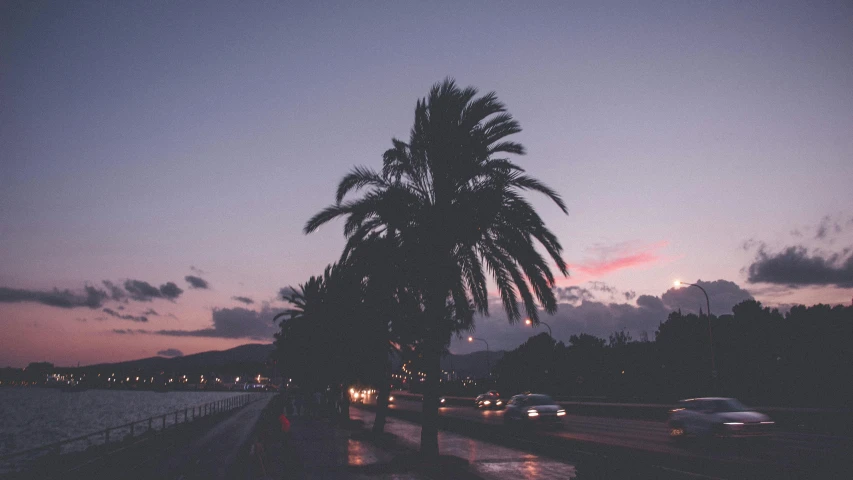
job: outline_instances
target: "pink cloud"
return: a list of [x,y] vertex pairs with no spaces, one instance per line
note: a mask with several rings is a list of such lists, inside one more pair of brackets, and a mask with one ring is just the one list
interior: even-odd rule
[[568,265],[572,275],[570,283],[575,284],[601,277],[619,270],[644,266],[666,259],[657,252],[668,245],[668,241],[662,241],[650,245],[638,246],[627,243],[608,246],[596,246],[587,250],[599,258],[588,259],[581,263]]

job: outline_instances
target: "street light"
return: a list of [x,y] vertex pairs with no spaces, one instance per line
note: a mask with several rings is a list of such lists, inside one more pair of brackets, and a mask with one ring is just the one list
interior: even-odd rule
[[[536,325],[543,325],[547,327],[548,328],[549,336],[553,339],[552,331],[550,326],[547,323],[539,321]],[[529,318],[525,320],[526,325],[534,326],[533,321]]]
[[711,358],[712,376],[716,382],[716,378],[717,372],[716,373],[713,343],[711,321],[710,303],[708,295],[704,288],[696,284],[681,282],[679,279],[674,282],[674,287],[678,288],[683,285],[696,287],[702,291],[706,298],[706,303],[708,319],[708,324],[710,348]]
[[491,376],[490,365],[489,350],[489,346],[487,341],[483,339],[470,336],[469,335],[468,340],[469,342],[473,342],[475,340],[484,342],[486,345],[486,349],[487,353],[486,357],[487,365],[487,372],[489,377]]

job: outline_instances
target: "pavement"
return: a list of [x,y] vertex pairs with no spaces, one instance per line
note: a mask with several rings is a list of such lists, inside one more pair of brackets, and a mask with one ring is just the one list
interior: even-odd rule
[[237,460],[242,449],[249,441],[261,413],[274,395],[266,395],[265,398],[253,402],[224,418],[203,435],[171,453],[167,459],[161,463],[150,478],[183,480],[200,479],[219,480],[235,478],[234,466],[240,464]]
[[[512,480],[532,478],[539,479],[569,479],[576,478],[576,467],[568,463],[558,461],[524,451],[509,448],[445,431],[439,431],[439,451],[443,454],[449,454],[460,457],[468,462],[470,472],[485,480]],[[418,449],[421,426],[415,423],[389,417],[386,422],[385,431],[397,437],[399,442],[413,449]],[[352,419],[363,421],[366,428],[373,427],[374,413],[366,410],[354,408],[349,411]]]
[[385,429],[386,435],[378,442],[371,440],[371,436],[366,434],[373,425],[374,413],[352,407],[350,411],[351,421],[363,428],[349,429],[334,425],[327,419],[312,419],[304,417],[291,417],[290,450],[276,441],[267,445],[261,469],[256,462],[252,469],[254,479],[281,478],[305,480],[426,480],[451,479],[516,480],[520,478],[553,479],[570,479],[576,477],[574,466],[535,455],[446,432],[439,432],[439,444],[445,466],[440,469],[416,467],[416,452],[419,444],[420,426],[400,419],[388,418]]

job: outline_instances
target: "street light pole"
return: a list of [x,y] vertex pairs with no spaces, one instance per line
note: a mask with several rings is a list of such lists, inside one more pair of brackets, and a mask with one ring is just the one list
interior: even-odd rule
[[708,324],[712,371],[712,376],[714,379],[715,384],[716,380],[717,372],[715,366],[715,361],[713,343],[711,319],[711,315],[709,297],[707,293],[704,288],[696,284],[688,283],[679,281],[675,281],[675,286],[678,287],[682,285],[692,286],[697,288],[701,290],[705,296],[706,300],[707,313],[708,317]]
[[[553,337],[551,328],[547,323],[539,321],[538,323],[537,321],[537,325],[543,325],[547,327],[548,329],[549,336],[553,341]],[[526,319],[525,322],[528,325],[534,326],[534,325],[531,319]]]
[[487,341],[483,339],[469,336],[468,339],[469,342],[473,342],[475,340],[481,341],[485,343],[486,345],[486,349],[487,353],[486,357],[487,367],[487,373],[489,378],[491,376],[490,361],[489,345]]

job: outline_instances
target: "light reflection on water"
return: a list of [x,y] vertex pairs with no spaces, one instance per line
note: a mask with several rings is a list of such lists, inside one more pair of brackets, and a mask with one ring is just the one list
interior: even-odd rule
[[[0,388],[0,456],[10,453],[37,447],[150,417],[169,413],[186,408],[239,395],[244,392],[173,392],[90,390],[70,393],[58,389],[36,388]],[[172,424],[173,417],[167,423]]]

